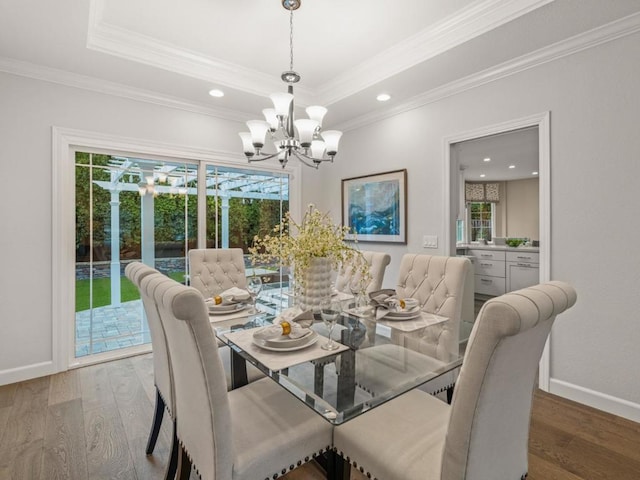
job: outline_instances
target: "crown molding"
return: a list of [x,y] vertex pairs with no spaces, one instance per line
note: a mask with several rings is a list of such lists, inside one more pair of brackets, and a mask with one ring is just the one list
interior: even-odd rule
[[457,12],[437,23],[402,41],[372,58],[339,75],[322,86],[318,91],[318,104],[329,105],[361,91],[384,80],[453,48],[547,4],[555,0],[483,0],[474,3],[469,7]]
[[[216,84],[225,86],[260,96],[267,96],[276,91],[282,90],[283,84],[282,79],[234,63],[208,57],[192,50],[177,47],[170,43],[126,29],[105,23],[103,17],[105,0],[91,0],[87,40],[87,48],[109,54],[139,63],[188,76]],[[302,106],[307,106],[313,93],[307,88],[296,84],[296,103]]]
[[48,82],[91,91],[107,95],[111,95],[171,108],[187,111],[232,121],[244,122],[247,118],[251,118],[252,114],[229,109],[207,107],[197,103],[184,100],[179,98],[100,79],[21,61],[0,56],[0,71]]
[[398,105],[385,110],[366,114],[335,126],[335,128],[344,131],[353,130],[443,99],[483,85],[559,59],[635,33],[640,32],[640,13],[635,13],[567,39],[468,76],[422,93]]

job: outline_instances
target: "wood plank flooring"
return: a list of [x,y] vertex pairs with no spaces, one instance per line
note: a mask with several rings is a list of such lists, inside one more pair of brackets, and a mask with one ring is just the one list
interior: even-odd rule
[[[162,479],[170,444],[169,422],[165,422],[153,456],[146,456],[144,451],[153,411],[154,392],[151,354],[83,368],[55,375],[0,387],[0,480],[99,479]],[[541,392],[536,392],[533,409],[529,453],[530,480],[640,480],[640,424]],[[282,477],[286,480],[319,480],[324,477],[316,464],[310,463]],[[364,480],[364,476],[354,471],[353,480]],[[400,471],[397,478],[388,480],[402,480]]]

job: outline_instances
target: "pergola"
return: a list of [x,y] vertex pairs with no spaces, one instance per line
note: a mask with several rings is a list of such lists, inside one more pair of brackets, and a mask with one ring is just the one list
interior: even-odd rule
[[[141,250],[143,263],[155,265],[154,212],[154,200],[157,195],[169,194],[190,195],[197,196],[201,186],[198,182],[198,164],[123,157],[111,157],[107,167],[110,174],[110,181],[94,180],[94,184],[110,193],[111,223],[111,261],[110,268],[112,305],[120,305],[120,203],[119,196],[122,191],[137,192],[141,195]],[[230,198],[281,200],[288,200],[289,189],[286,174],[268,173],[246,169],[212,165],[206,167],[205,184],[202,189],[205,196],[216,196],[221,203],[221,246],[226,249],[229,245],[229,202]]]

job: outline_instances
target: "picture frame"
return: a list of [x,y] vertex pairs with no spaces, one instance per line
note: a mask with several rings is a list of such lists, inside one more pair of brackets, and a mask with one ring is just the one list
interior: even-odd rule
[[342,225],[349,228],[348,240],[357,239],[358,242],[377,242],[407,244],[407,223],[406,219],[407,205],[407,169],[392,171],[350,178],[342,179]]

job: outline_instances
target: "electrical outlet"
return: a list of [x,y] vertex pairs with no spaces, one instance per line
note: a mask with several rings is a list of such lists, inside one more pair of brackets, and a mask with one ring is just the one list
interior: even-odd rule
[[438,246],[438,239],[436,235],[424,235],[423,238],[423,248],[437,248]]

